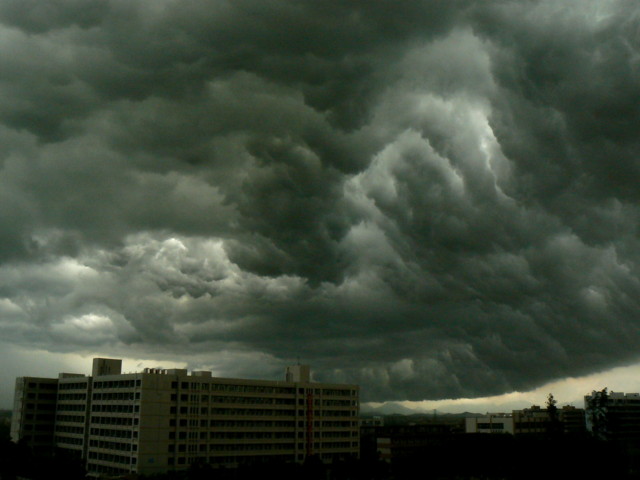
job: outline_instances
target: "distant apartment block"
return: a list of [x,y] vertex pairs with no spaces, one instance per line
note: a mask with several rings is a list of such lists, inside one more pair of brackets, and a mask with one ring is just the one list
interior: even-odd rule
[[466,433],[505,433],[514,434],[514,420],[511,414],[499,414],[488,414],[484,416],[476,417],[467,417],[465,420]]
[[585,406],[588,430],[603,439],[635,444],[640,446],[640,393],[604,392],[595,391],[585,397]]
[[[552,429],[551,419],[547,410],[534,405],[529,408],[514,410],[510,413],[504,413],[488,414],[484,416],[466,418],[466,433],[507,433],[515,435],[532,434],[547,434]],[[557,410],[558,431],[565,433],[582,433],[586,432],[585,410],[570,406],[564,406]]]
[[206,371],[188,372],[182,369],[146,369],[138,373],[121,373],[121,359],[94,359],[92,376],[61,373],[57,379],[22,377],[17,379],[11,434],[14,441],[22,440],[41,450],[61,448],[73,451],[86,461],[87,470],[93,475],[152,474],[182,469],[197,461],[219,466],[234,467],[246,463],[277,459],[289,462],[302,462],[307,456],[316,455],[325,462],[359,455],[359,387],[355,385],[317,383],[311,381],[309,367],[302,365],[287,368],[284,381],[271,381],[219,378]]
[[393,425],[369,427],[362,434],[363,449],[361,453],[364,458],[375,458],[388,462],[417,455],[444,444],[453,435],[458,433],[456,425],[444,423],[427,423],[415,425]]
[[57,387],[57,379],[30,377],[16,378],[14,402],[11,424],[11,436],[14,441],[22,440],[37,453],[50,451],[53,439],[56,411]]
[[531,407],[520,410],[516,410],[512,411],[512,415],[514,426],[514,434],[545,434],[549,432],[551,419],[548,413],[547,409],[543,409],[536,405],[532,405]]
[[374,427],[380,427],[384,426],[384,417],[382,416],[372,416],[370,417],[360,418],[360,425],[361,429],[365,428]]
[[563,429],[564,433],[575,434],[583,434],[587,431],[586,426],[585,409],[569,405],[566,405],[559,409],[558,412],[559,419]]

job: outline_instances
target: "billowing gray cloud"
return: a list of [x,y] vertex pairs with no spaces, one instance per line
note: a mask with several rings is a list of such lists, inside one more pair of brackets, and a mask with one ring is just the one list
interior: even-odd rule
[[299,360],[312,364],[317,379],[362,383],[365,400],[472,397],[534,387],[550,380],[635,361],[640,333],[638,138],[640,87],[640,14],[628,1],[380,2],[361,4],[337,2],[61,0],[45,2],[4,1],[0,7],[0,332],[6,343],[56,352],[107,352],[114,355],[185,360],[192,366],[231,375],[275,376],[284,364]]

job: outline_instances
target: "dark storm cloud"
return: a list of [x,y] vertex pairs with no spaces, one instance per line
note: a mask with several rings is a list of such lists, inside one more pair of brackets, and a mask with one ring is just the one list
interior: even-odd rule
[[638,315],[638,153],[640,40],[638,12],[628,2],[376,2],[368,5],[340,2],[63,1],[2,3],[0,10],[0,331],[4,340],[57,352],[94,351],[180,360],[224,374],[271,376],[296,359],[312,364],[317,379],[360,382],[366,400],[435,398],[495,394],[633,361],[640,337]]

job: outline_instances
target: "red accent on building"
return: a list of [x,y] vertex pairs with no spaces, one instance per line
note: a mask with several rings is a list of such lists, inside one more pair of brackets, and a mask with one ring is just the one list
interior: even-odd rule
[[312,390],[309,390],[307,394],[307,400],[306,404],[307,408],[307,428],[306,451],[307,458],[313,454],[313,395]]

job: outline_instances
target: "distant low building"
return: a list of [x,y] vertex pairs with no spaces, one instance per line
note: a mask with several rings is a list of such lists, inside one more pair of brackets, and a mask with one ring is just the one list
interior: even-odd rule
[[559,419],[563,427],[564,433],[571,434],[582,434],[586,432],[586,424],[585,409],[575,407],[573,406],[567,405],[558,410]]
[[510,414],[504,413],[488,414],[484,416],[466,418],[466,433],[507,433],[515,435],[545,435],[553,430],[562,433],[570,433],[577,434],[586,432],[585,415],[585,410],[570,406],[565,406],[557,410],[557,428],[553,425],[547,409],[543,409],[536,405],[520,410],[513,410]]
[[496,414],[488,414],[484,416],[476,417],[467,417],[465,420],[466,433],[503,433],[514,434],[514,417],[510,414],[498,413]]
[[371,427],[380,427],[384,426],[384,417],[382,416],[373,416],[371,417],[362,417],[360,420],[360,426],[362,430],[362,428]]
[[376,458],[388,462],[417,455],[433,447],[441,445],[452,436],[462,433],[464,429],[460,426],[460,422],[432,422],[421,424],[374,426],[361,426],[361,457],[365,459]]
[[512,413],[514,425],[514,434],[546,434],[549,430],[550,418],[546,409],[543,409],[536,405],[532,405],[531,407],[520,410],[514,410]]

